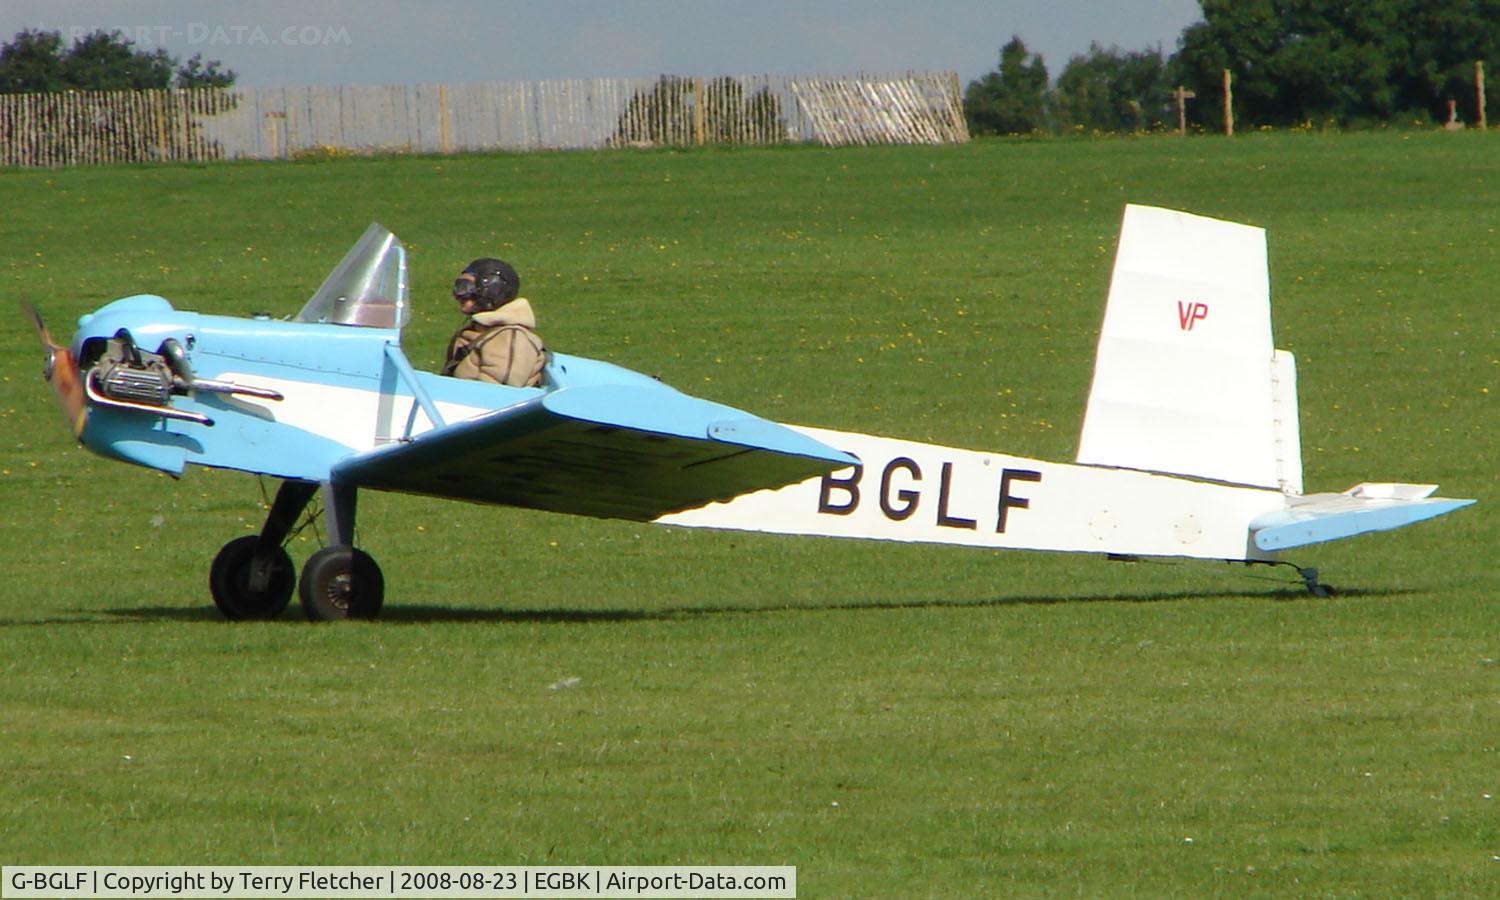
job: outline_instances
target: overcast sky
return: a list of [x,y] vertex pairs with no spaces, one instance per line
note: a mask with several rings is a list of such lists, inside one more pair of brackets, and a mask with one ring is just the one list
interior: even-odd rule
[[236,71],[242,87],[534,80],[581,78],[773,74],[794,75],[956,71],[965,83],[997,68],[999,48],[1015,33],[1044,58],[1054,79],[1072,55],[1085,52],[1092,41],[1133,51],[1160,44],[1170,54],[1183,27],[1201,18],[1196,0],[665,0],[435,0],[431,3],[396,0],[231,0],[214,4],[197,0],[0,0],[0,40],[28,27],[61,31],[66,39],[98,28],[123,30],[140,48],[162,47],[182,60],[199,53]]

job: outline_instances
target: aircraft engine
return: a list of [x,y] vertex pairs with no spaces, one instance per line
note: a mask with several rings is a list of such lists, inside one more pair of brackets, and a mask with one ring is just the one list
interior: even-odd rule
[[158,406],[169,406],[173,393],[186,393],[185,386],[174,380],[174,374],[163,356],[142,351],[135,346],[128,333],[123,330],[107,342],[105,350],[87,374],[88,383],[94,390],[108,398],[125,403]]
[[253,386],[195,377],[183,347],[173,338],[166,338],[155,353],[138,348],[128,330],[122,329],[108,340],[95,339],[85,344],[82,356],[86,370],[82,380],[85,394],[94,405],[139,412],[211,426],[214,421],[204,413],[174,408],[172,401],[173,396],[201,396],[205,394],[238,395],[274,401],[284,398],[278,391]]

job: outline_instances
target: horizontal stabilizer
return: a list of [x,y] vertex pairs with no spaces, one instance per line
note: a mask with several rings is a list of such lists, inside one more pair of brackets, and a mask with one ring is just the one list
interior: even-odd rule
[[738,496],[745,492],[792,483],[850,465],[856,460],[811,438],[739,410],[684,395],[667,387],[610,385],[567,388],[345,459],[334,468],[333,479],[362,487],[448,497],[574,514],[648,521],[668,513]]
[[1363,484],[1340,494],[1319,494],[1296,498],[1286,509],[1259,517],[1250,524],[1255,545],[1263,551],[1277,551],[1354,536],[1360,534],[1398,528],[1445,514],[1474,503],[1473,499],[1452,499],[1431,497],[1436,485]]

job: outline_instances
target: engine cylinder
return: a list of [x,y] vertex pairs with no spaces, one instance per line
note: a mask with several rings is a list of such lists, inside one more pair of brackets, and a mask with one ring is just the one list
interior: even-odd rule
[[170,402],[172,390],[172,378],[165,368],[152,366],[139,368],[122,363],[105,363],[96,373],[95,388],[105,396],[119,401],[164,406]]

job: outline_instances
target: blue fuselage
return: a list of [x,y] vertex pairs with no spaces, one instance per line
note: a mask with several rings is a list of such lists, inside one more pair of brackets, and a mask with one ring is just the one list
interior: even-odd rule
[[118,300],[81,319],[71,350],[86,366],[104,344],[123,330],[139,349],[153,353],[171,339],[184,349],[195,376],[280,393],[282,400],[196,391],[171,398],[171,409],[208,418],[212,423],[154,416],[150,409],[92,405],[79,437],[85,446],[100,454],[178,475],[189,464],[248,471],[284,478],[320,481],[342,458],[423,433],[438,424],[454,422],[513,405],[566,386],[620,384],[678,393],[656,380],[607,363],[553,353],[546,388],[520,388],[448,378],[412,369],[400,352],[398,329],[237,318],[176,311],[163,297],[140,295]]

